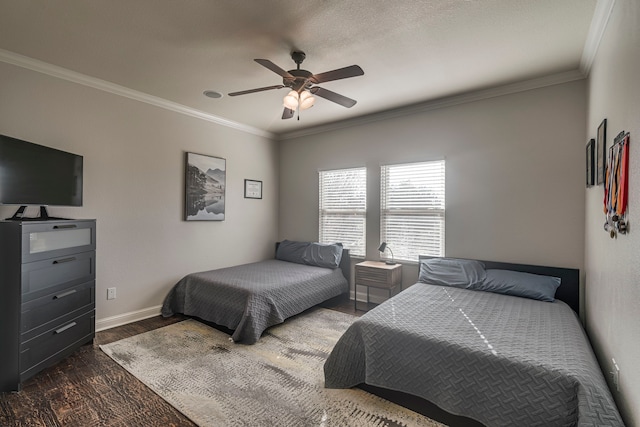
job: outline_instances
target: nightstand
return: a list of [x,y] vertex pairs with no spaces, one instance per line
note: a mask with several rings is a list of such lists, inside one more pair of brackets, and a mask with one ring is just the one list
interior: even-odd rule
[[402,264],[397,264],[389,265],[384,262],[372,261],[365,261],[355,265],[355,286],[354,309],[359,310],[358,305],[357,294],[358,286],[365,286],[367,289],[367,298],[365,311],[369,309],[369,289],[372,288],[386,289],[390,298],[399,292],[398,287],[401,291],[402,275]]

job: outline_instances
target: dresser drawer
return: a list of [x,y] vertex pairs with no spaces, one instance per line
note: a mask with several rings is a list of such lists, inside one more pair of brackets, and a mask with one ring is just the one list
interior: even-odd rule
[[74,220],[0,221],[0,392],[19,391],[23,381],[34,376],[43,369],[67,357],[82,345],[91,342],[95,335],[96,221],[87,219]]
[[358,284],[375,285],[382,285],[387,284],[390,278],[390,272],[385,270],[374,268],[358,266],[356,268],[356,276]]
[[65,257],[71,254],[90,251],[94,251],[96,247],[95,240],[95,222],[91,221],[61,221],[63,222],[45,223],[23,224],[22,229],[22,262],[24,263],[58,257]]
[[84,314],[68,320],[28,341],[22,343],[20,351],[20,379],[23,381],[46,366],[59,360],[82,343],[89,342],[95,336],[95,317],[94,310]]
[[22,297],[24,302],[61,290],[67,287],[90,281],[95,279],[95,252],[87,252],[73,254],[65,257],[48,259],[29,263],[22,265]]
[[24,334],[36,328],[46,324],[75,311],[82,312],[95,308],[95,282],[91,281],[83,284],[74,286],[30,301],[22,304],[21,323],[21,333]]

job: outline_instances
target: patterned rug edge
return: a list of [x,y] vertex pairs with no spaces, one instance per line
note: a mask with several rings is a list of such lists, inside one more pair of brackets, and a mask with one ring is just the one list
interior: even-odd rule
[[[183,415],[197,425],[199,424],[196,419],[192,418],[192,415],[181,408],[168,401],[158,392],[154,388],[148,381],[139,377],[133,370],[119,362],[112,352],[108,350],[110,345],[133,337],[129,337],[110,343],[99,345],[100,350],[122,368],[147,387],[152,392],[174,408]],[[193,319],[186,319],[181,321],[149,331],[138,334],[136,336],[152,333],[161,329],[169,328],[175,325],[186,322],[198,322]]]
[[[191,394],[178,387],[178,391],[161,389],[168,383],[184,380],[184,373],[190,370],[188,365],[180,366],[162,379],[141,375],[137,359],[157,358],[162,353],[161,360],[151,363],[150,369],[166,367],[167,363],[181,362],[176,354],[163,354],[170,345],[157,345],[158,337],[167,336],[179,330],[184,343],[177,343],[173,347],[201,346],[202,335],[210,335],[211,344],[191,363],[211,363],[198,360],[211,357],[213,353],[232,354],[235,358],[217,359],[218,364],[232,359],[238,366],[261,365],[260,373],[272,370],[280,377],[264,386],[264,393],[273,395],[275,400],[287,392],[287,387],[299,387],[301,394],[307,393],[313,399],[319,400],[320,406],[306,409],[313,420],[329,420],[318,425],[327,426],[341,425],[366,426],[437,426],[441,424],[359,389],[336,390],[324,389],[323,375],[320,385],[315,377],[308,385],[295,369],[287,371],[288,365],[312,365],[316,367],[311,376],[318,376],[326,358],[342,333],[358,317],[322,307],[292,318],[267,330],[259,342],[251,346],[231,343],[227,335],[192,318],[117,341],[99,346],[102,351],[156,394],[200,427],[221,424],[220,417],[225,420],[224,425],[245,425],[241,413],[238,419],[228,417],[229,413],[236,415],[228,402],[218,402],[219,391],[213,390],[211,396]],[[287,417],[296,411],[296,404],[289,402],[284,402],[279,414],[268,413],[270,408],[253,408],[250,416],[265,416],[263,425],[269,425],[275,419],[282,425],[303,425]],[[211,406],[205,411],[191,406],[195,400],[206,401]],[[310,342],[296,341],[295,335],[300,329],[309,334],[306,338]],[[244,393],[255,392],[263,387],[260,383],[250,385]],[[231,371],[221,368],[214,378],[223,377]],[[285,365],[280,366],[270,363],[277,359]],[[301,355],[307,358],[302,363],[295,359]],[[320,342],[327,334],[331,337],[327,342]],[[282,385],[276,381],[286,381],[292,383]],[[237,399],[248,399],[240,393]],[[187,381],[193,381],[199,381],[196,376]],[[279,412],[273,407],[270,412]],[[229,388],[223,388],[225,394]],[[204,386],[199,383],[196,388]],[[251,405],[250,400],[245,405]]]

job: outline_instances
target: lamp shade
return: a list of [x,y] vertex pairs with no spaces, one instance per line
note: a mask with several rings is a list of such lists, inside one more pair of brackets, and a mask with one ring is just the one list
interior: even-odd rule
[[387,260],[384,262],[389,265],[394,265],[396,264],[394,260],[393,253],[393,252],[390,247],[388,247],[386,242],[382,242],[379,247],[378,250],[378,251],[382,253],[388,248],[391,254],[391,261]]
[[312,96],[310,92],[306,91],[303,91],[300,95],[299,99],[300,105],[300,109],[304,110],[309,108],[313,106],[315,102],[315,97]]
[[293,110],[297,109],[299,96],[297,91],[293,90],[292,90],[284,97],[283,104],[286,108]]

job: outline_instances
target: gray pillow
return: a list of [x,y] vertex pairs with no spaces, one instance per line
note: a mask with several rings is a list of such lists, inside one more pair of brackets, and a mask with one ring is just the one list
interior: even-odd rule
[[303,260],[305,264],[321,267],[330,268],[337,268],[339,267],[342,255],[342,244],[329,244],[311,243],[306,249],[303,255]]
[[484,280],[485,274],[484,264],[480,261],[448,258],[433,258],[420,260],[419,281],[424,283],[464,288],[468,288]]
[[560,278],[506,270],[492,269],[488,269],[484,280],[480,283],[474,286],[473,289],[527,298],[544,301],[553,302],[556,290],[561,282]]
[[325,244],[284,240],[278,245],[276,253],[276,259],[296,263],[309,265],[328,268],[338,268],[342,257],[342,243],[330,244]]
[[304,264],[304,254],[306,250],[309,246],[311,242],[301,242],[295,241],[283,240],[278,246],[276,253],[276,259],[295,263]]

